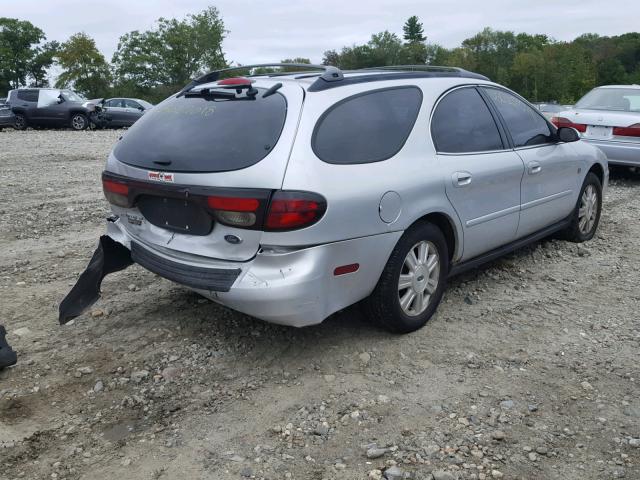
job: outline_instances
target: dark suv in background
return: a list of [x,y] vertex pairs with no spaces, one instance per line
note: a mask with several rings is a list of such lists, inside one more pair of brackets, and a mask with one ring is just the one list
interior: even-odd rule
[[89,115],[95,106],[84,98],[70,90],[45,88],[27,88],[9,91],[7,99],[15,116],[15,129],[23,130],[30,126],[35,127],[49,127],[60,128],[69,127],[75,130],[85,130],[89,125]]

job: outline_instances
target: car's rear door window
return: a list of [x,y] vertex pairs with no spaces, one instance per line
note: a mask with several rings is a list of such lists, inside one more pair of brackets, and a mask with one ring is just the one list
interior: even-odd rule
[[133,125],[115,147],[114,154],[118,160],[127,164],[144,168],[159,170],[164,169],[176,172],[217,172],[238,170],[256,164],[270,153],[278,141],[285,122],[287,111],[287,103],[283,94],[277,93],[262,98],[267,89],[259,88],[254,98],[239,94],[234,100],[212,95],[189,95],[170,98],[152,109]]
[[489,97],[502,117],[516,148],[520,147],[541,145],[555,142],[555,137],[549,125],[543,116],[533,108],[511,93],[495,88],[483,88]]
[[37,103],[38,101],[38,95],[39,91],[38,90],[26,89],[20,89],[22,90],[18,90],[17,97],[18,99],[23,101]]
[[404,145],[415,123],[422,101],[422,92],[418,87],[408,86],[375,90],[349,97],[335,104],[320,117],[313,132],[312,145],[314,153],[323,161],[334,164],[359,164],[383,161],[396,155]]
[[472,87],[467,87],[454,90],[444,96],[437,105],[431,121],[431,131],[436,150],[441,153],[466,153],[502,150],[504,146],[496,123],[489,109],[476,89]]

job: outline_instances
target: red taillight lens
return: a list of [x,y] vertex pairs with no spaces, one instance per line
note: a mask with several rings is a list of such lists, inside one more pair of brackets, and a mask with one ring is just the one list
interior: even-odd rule
[[129,189],[128,185],[125,183],[105,178],[103,178],[103,189],[106,199],[112,204],[123,207],[129,207],[129,198],[128,200]]
[[575,123],[568,119],[564,117],[552,117],[551,122],[558,128],[564,127],[573,128],[580,132],[586,132],[587,126],[586,124]]
[[640,137],[640,123],[638,123],[627,127],[614,127],[612,132],[614,136],[638,137]]
[[252,81],[246,78],[242,77],[234,77],[232,78],[224,79],[217,82],[217,85],[224,85],[228,86],[237,85],[251,85]]
[[259,200],[254,198],[234,197],[208,196],[207,201],[208,207],[213,210],[215,218],[221,223],[230,226],[244,228],[256,225],[257,214],[260,204]]
[[326,210],[326,201],[319,195],[308,192],[278,191],[273,196],[269,208],[265,224],[265,230],[272,231],[280,231],[293,230],[307,227],[317,222],[323,215]]

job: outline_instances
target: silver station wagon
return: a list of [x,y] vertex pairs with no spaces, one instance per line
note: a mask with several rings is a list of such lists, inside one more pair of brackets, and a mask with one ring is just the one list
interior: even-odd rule
[[[608,172],[607,159],[598,149],[580,140],[574,128],[555,128],[536,108],[514,93],[480,75],[456,68],[415,66],[345,71],[326,66],[284,65],[299,71],[235,76],[232,68],[206,74],[146,113],[113,148],[102,177],[104,192],[113,212],[91,262],[60,307],[60,322],[69,321],[98,299],[101,278],[134,262],[159,275],[188,287],[214,301],[267,321],[299,327],[316,324],[335,312],[362,300],[370,318],[392,332],[408,332],[421,328],[436,311],[449,277],[556,232],[577,243],[591,239],[597,229]],[[244,66],[244,74],[257,66]]]

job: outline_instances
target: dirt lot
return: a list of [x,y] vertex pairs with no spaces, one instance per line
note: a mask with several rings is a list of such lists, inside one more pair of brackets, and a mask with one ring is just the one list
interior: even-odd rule
[[107,153],[121,132],[0,132],[0,316],[19,355],[19,365],[0,373],[0,478],[55,479],[380,479],[434,479],[640,479],[640,197],[640,175],[614,173],[597,239],[581,246],[549,239],[453,281],[437,314],[423,330],[407,336],[392,336],[369,325],[357,308],[348,309],[315,327],[298,330],[270,325],[230,311],[135,266],[105,279],[102,300],[88,313],[63,328],[57,324],[57,305],[90,259],[108,210],[98,181]]

